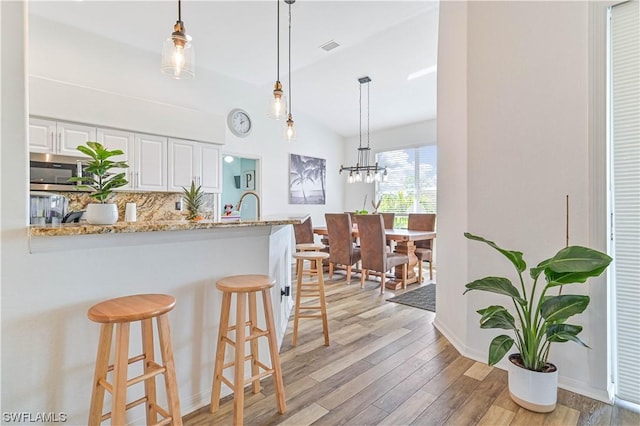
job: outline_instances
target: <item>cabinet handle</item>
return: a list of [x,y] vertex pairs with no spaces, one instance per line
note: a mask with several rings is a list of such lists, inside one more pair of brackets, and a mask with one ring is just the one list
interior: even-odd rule
[[139,184],[139,172],[136,172],[135,175],[135,187],[138,188]]
[[55,151],[57,148],[56,143],[55,134],[52,130],[51,135],[51,149],[53,149],[55,153]]
[[61,133],[62,132],[58,133],[57,150],[57,152],[60,152],[61,150]]

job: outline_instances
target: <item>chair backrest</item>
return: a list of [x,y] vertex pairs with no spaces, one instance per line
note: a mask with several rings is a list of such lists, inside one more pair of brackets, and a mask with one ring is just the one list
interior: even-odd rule
[[394,227],[395,213],[379,213],[383,216],[384,228],[387,229],[393,229]]
[[325,217],[328,233],[330,262],[346,265],[354,265],[353,257],[354,247],[352,237],[352,222],[349,213],[326,213]]
[[362,268],[379,272],[386,272],[387,254],[385,228],[382,214],[373,214],[371,215],[360,215],[356,216],[356,220],[360,242],[362,261]]
[[[431,231],[435,231],[436,214],[416,213],[408,215],[408,230]],[[421,241],[416,241],[416,247],[432,249],[432,240],[423,240]]]
[[314,239],[313,228],[310,216],[307,220],[300,224],[293,224],[294,230],[295,240],[296,244],[307,243],[313,243]]

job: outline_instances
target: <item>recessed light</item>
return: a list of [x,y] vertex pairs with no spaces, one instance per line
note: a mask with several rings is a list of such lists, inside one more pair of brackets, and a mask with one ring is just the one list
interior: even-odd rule
[[234,157],[229,155],[228,155],[224,157],[224,161],[227,163],[232,163],[234,161]]
[[437,71],[437,65],[434,65],[434,66],[427,68],[422,69],[412,73],[407,77],[407,80],[411,80],[428,75]]

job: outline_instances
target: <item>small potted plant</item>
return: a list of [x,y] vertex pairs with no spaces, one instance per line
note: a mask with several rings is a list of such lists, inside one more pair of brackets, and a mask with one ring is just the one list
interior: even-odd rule
[[182,187],[183,191],[183,197],[185,201],[185,205],[187,212],[186,218],[189,220],[202,220],[203,218],[200,213],[200,209],[201,210],[204,203],[204,194],[201,190],[201,186],[196,187],[194,182],[192,179],[191,185],[189,189]]
[[87,221],[91,224],[113,224],[117,222],[118,216],[117,206],[112,203],[107,203],[112,194],[114,189],[121,187],[129,183],[125,178],[125,172],[113,173],[112,169],[118,169],[129,168],[125,161],[112,161],[111,157],[124,154],[122,150],[108,150],[101,144],[97,142],[87,141],[86,146],[80,145],[76,149],[91,158],[83,161],[87,166],[83,169],[87,176],[72,177],[68,181],[81,183],[80,187],[93,191],[89,196],[100,202],[88,204],[86,213]]
[[578,246],[569,246],[560,250],[552,257],[541,262],[535,267],[528,269],[533,283],[528,289],[522,274],[528,268],[521,252],[502,249],[493,242],[466,232],[465,238],[485,243],[502,254],[515,266],[519,279],[519,289],[508,278],[491,276],[466,284],[466,293],[473,290],[487,291],[509,297],[513,301],[515,316],[504,306],[494,305],[476,311],[481,315],[479,327],[512,330],[515,339],[507,335],[499,335],[492,340],[489,349],[488,365],[493,365],[500,361],[515,343],[519,353],[509,355],[508,379],[511,398],[526,409],[539,412],[549,412],[555,409],[557,398],[557,368],[548,361],[551,343],[573,342],[588,347],[578,336],[583,327],[579,325],[566,323],[569,318],[584,311],[591,299],[586,295],[562,294],[563,285],[586,282],[588,278],[601,275],[613,259],[607,255],[589,248]]

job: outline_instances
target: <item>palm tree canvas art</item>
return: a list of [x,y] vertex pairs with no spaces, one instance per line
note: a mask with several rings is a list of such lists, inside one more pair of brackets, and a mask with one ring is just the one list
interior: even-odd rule
[[290,204],[325,204],[326,196],[326,160],[319,158],[294,154],[290,154],[290,175],[289,200]]

